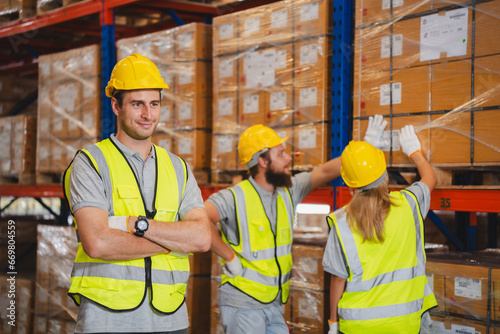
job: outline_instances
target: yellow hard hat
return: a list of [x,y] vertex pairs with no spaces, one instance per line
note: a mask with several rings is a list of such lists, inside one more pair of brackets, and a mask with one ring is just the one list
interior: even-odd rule
[[345,183],[352,188],[361,188],[371,184],[380,179],[386,170],[386,163],[384,153],[367,142],[361,141],[351,141],[344,150],[341,156],[341,175]]
[[251,163],[252,158],[255,154],[264,150],[270,148],[280,145],[288,139],[288,137],[282,138],[272,129],[261,124],[257,124],[250,127],[244,131],[240,138],[238,145],[238,150],[241,164],[245,164],[250,168],[257,164],[257,160]]
[[123,59],[116,64],[113,70],[109,81],[105,91],[107,97],[112,97],[115,90],[127,90],[150,89],[168,89],[169,87],[164,81],[156,65],[145,57],[139,54],[131,54],[131,55]]

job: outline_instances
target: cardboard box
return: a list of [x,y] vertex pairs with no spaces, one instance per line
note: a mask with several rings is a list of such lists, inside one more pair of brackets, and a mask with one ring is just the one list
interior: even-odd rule
[[475,107],[500,106],[500,91],[497,86],[500,84],[500,58],[499,54],[494,56],[490,56],[478,58],[474,60],[474,99],[472,102]]
[[81,127],[79,125],[82,119],[81,112],[81,106],[83,99],[81,95],[82,91],[80,82],[76,81],[69,81],[58,84],[54,84],[51,88],[52,95],[51,116],[52,130],[51,135],[60,139],[73,138],[78,138],[82,137]]
[[500,22],[500,4],[495,1],[491,2],[476,4],[475,23],[475,56],[478,57],[485,55],[499,54],[500,50],[500,44],[495,42],[498,40],[496,35],[491,33],[497,27]]
[[192,23],[190,24],[183,25],[174,29],[175,54],[175,61],[182,61],[207,59],[206,60],[212,59],[212,26],[200,23]]
[[266,6],[269,13],[269,21],[268,25],[264,27],[265,31],[265,40],[266,42],[276,46],[281,43],[291,41],[293,36],[293,4],[292,6],[293,0],[284,0],[272,3]]
[[237,93],[235,92],[228,92],[218,91],[220,92],[215,92],[213,102],[213,129],[214,133],[223,133],[234,132],[238,128],[237,121],[237,104],[238,106]]
[[470,60],[463,60],[465,61],[449,62],[439,64],[435,64],[430,67],[431,73],[431,110],[435,111],[442,110],[464,109],[471,107],[471,65]]
[[164,132],[162,131],[162,127],[158,127],[152,137],[152,141],[154,144],[159,146],[170,152],[173,152],[173,139],[171,131],[167,130]]
[[218,134],[214,133],[213,135],[211,169],[216,170],[237,170],[239,166],[238,160],[237,145],[239,139],[239,135],[235,134]]
[[175,98],[196,95],[200,97],[212,97],[212,64],[204,61],[193,61],[191,62],[181,62],[175,63],[174,69],[175,73]]
[[498,149],[500,146],[500,138],[498,135],[498,130],[500,122],[500,110],[498,109],[493,110],[475,111],[473,116],[474,120],[474,140],[473,144],[474,154],[473,158],[474,164],[491,163],[497,164],[500,159],[500,153]]
[[299,125],[304,123],[308,123],[320,121],[325,121],[329,119],[330,115],[331,102],[329,98],[330,92],[324,88],[321,84],[314,84],[308,85],[294,85],[294,102],[295,108],[294,121],[294,125]]
[[293,131],[293,169],[304,170],[302,169],[310,170],[314,167],[323,164],[329,160],[329,125],[324,123],[317,123],[319,124],[303,125],[294,126]]
[[211,111],[212,101],[212,97],[202,97],[195,94],[187,94],[182,96],[177,96],[175,105],[174,106],[174,119],[175,129],[183,128],[188,129],[200,128],[207,129],[212,128],[212,115]]
[[322,334],[328,331],[328,321],[324,320],[329,318],[329,293],[327,292],[308,290],[291,290],[288,303],[291,303],[292,313],[292,319],[290,325],[291,333],[309,333]]
[[270,23],[270,11],[268,6],[259,6],[257,7],[251,8],[244,11],[244,15],[239,15],[239,41],[238,50],[240,52],[259,45],[266,41],[266,27],[268,27]]
[[294,118],[293,97],[293,86],[279,86],[266,89],[264,93],[266,96],[265,100],[266,100],[268,104],[266,108],[265,121],[266,124],[271,127],[282,126],[291,126]]
[[478,321],[470,319],[456,317],[448,315],[443,315],[431,313],[432,325],[430,329],[431,333],[465,333],[484,334],[488,333],[491,334],[500,333],[500,327],[492,325],[488,328],[486,322]]
[[440,115],[432,115],[431,119],[435,127],[431,128],[431,161],[435,164],[440,163],[448,165],[456,164],[467,165],[471,162],[470,142],[471,130],[471,116],[470,112],[464,112],[451,113]]
[[[428,2],[423,2],[416,0],[402,1],[394,0],[390,1],[368,0],[357,0],[355,7],[355,25],[358,26],[367,25],[372,23],[385,21],[387,20],[400,18],[409,15],[429,10],[430,6]],[[391,16],[391,5],[393,14]]]
[[174,142],[173,153],[183,158],[189,165],[193,169],[209,168],[210,166],[211,146],[210,146],[212,134],[206,130],[189,130],[181,131],[174,131]]
[[4,176],[10,175],[22,177],[34,173],[35,169],[36,149],[36,117],[32,116],[12,116],[10,117],[0,118],[0,132],[4,135],[0,139],[0,169]]
[[264,91],[260,90],[248,89],[240,89],[239,92],[238,115],[238,123],[241,128],[244,129],[256,124],[264,124],[268,106],[267,99],[267,95]]
[[210,332],[212,334],[224,334],[224,330],[220,321],[220,313],[219,309],[217,295],[218,297],[218,290],[221,283],[220,277],[212,277],[211,282],[211,301],[210,324],[211,329]]
[[328,0],[321,0],[317,1],[311,0],[297,0],[293,2],[294,20],[294,40],[314,36],[329,34],[332,32],[331,29],[332,22],[331,13],[333,12],[332,7],[332,1]]
[[238,85],[238,62],[237,58],[233,55],[228,55],[224,56],[218,56],[213,58],[213,82],[214,96],[220,92],[236,92]]
[[292,245],[292,252],[294,261],[292,271],[291,288],[297,290],[304,289],[322,291],[329,290],[330,286],[329,287],[330,274],[325,272],[324,272],[322,263],[324,251],[324,248],[304,245]]
[[236,13],[228,14],[214,17],[212,25],[213,27],[213,54],[218,55],[235,52],[238,50],[238,41],[239,28],[238,19],[240,12]]

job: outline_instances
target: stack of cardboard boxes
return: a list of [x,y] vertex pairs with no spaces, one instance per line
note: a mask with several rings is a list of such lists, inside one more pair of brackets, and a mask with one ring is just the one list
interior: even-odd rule
[[426,271],[429,283],[433,290],[439,305],[431,311],[433,323],[431,328],[438,333],[448,333],[450,329],[461,329],[463,333],[489,333],[500,333],[500,262],[498,253],[479,252],[475,254],[465,253],[456,253],[434,254],[428,255]]
[[500,123],[500,91],[499,59],[500,46],[495,40],[499,37],[490,32],[499,24],[500,4],[496,1],[480,1],[456,6],[448,1],[435,0],[427,2],[411,1],[407,2],[391,1],[359,0],[356,4],[356,27],[355,34],[353,116],[354,122],[353,140],[361,140],[368,124],[367,118],[371,115],[382,114],[390,123],[385,135],[392,140],[392,147],[384,148],[388,163],[393,166],[408,166],[412,163],[399,148],[399,130],[403,125],[412,124],[416,128],[425,155],[434,165],[443,167],[498,165],[500,161],[500,138],[494,134]]
[[2,178],[13,179],[21,184],[29,184],[34,182],[35,170],[36,146],[36,117],[32,116],[24,116],[20,115],[18,116],[4,117],[0,118],[0,132],[2,135],[0,138],[0,169]]
[[148,58],[157,65],[169,89],[162,92],[160,123],[153,137],[154,143],[182,157],[194,171],[206,170],[210,167],[212,115],[212,63],[212,30],[210,26],[198,23],[192,23],[168,30],[126,39],[122,39],[117,42],[118,61],[133,53],[138,53]]
[[293,156],[293,169],[309,169],[328,160],[329,154],[329,144],[328,140],[330,112],[329,100],[330,90],[329,66],[331,51],[331,24],[330,20],[331,2],[326,0],[317,1],[305,0],[287,0],[215,18],[213,23],[214,45],[213,73],[214,77],[214,101],[212,170],[216,172],[244,170],[237,155],[237,143],[240,135],[248,127],[255,124],[263,124],[274,128],[280,136],[289,136],[286,147],[288,153]]
[[60,176],[68,166],[78,149],[83,148],[97,141],[100,134],[100,121],[101,117],[100,108],[101,95],[100,82],[100,47],[95,45],[85,47],[55,54],[39,56],[38,124],[37,139],[36,171],[41,180],[44,175]]

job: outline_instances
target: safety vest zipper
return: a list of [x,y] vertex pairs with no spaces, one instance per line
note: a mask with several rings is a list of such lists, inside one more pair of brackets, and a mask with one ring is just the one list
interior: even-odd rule
[[[275,231],[273,231],[274,241],[274,249],[275,259],[278,269],[279,273],[278,280],[279,285],[278,296],[282,290],[282,273],[278,258],[277,249],[277,232]],[[276,230],[278,227],[278,212],[276,212]],[[268,218],[269,222],[271,221]]]
[[151,263],[152,265],[151,257],[146,257],[145,260],[146,279],[146,287],[150,287],[152,286],[151,271]]

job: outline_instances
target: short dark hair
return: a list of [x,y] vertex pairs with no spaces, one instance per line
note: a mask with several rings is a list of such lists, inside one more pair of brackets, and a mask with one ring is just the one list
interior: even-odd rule
[[[258,174],[259,168],[259,164],[257,163],[256,165],[250,168],[249,167],[249,172],[252,177],[254,177]],[[265,152],[260,155],[260,157],[264,158],[265,160],[269,162],[270,160],[270,155],[269,150],[266,150]]]
[[[115,90],[113,93],[113,98],[115,98],[116,99],[120,109],[123,107],[123,101],[125,93],[129,91],[123,90]],[[161,99],[161,91],[163,91],[159,89],[160,97],[160,101]]]

